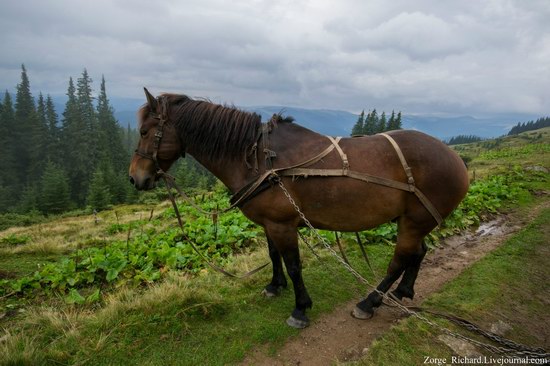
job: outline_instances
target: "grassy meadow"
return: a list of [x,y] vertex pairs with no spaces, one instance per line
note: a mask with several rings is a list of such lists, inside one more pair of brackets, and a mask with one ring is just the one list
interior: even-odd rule
[[[263,298],[260,293],[270,279],[270,270],[266,269],[246,280],[231,280],[209,270],[191,250],[179,233],[173,211],[165,201],[144,205],[118,206],[95,215],[63,217],[32,225],[11,227],[0,232],[0,365],[115,365],[128,363],[144,365],[238,364],[248,352],[261,345],[273,353],[290,337],[300,332],[286,326],[285,321],[293,307],[294,297],[291,286],[275,299]],[[454,147],[468,163],[474,183],[468,198],[441,229],[429,236],[430,245],[437,245],[439,239],[476,225],[481,221],[504,211],[526,212],[548,199],[550,156],[550,128],[508,137]],[[504,294],[515,292],[528,299],[539,281],[528,283],[531,276],[548,276],[547,256],[538,255],[548,235],[549,211],[545,210],[514,239],[451,283],[440,293],[430,298],[429,305],[437,309],[452,310],[475,319],[485,319],[487,309],[503,306],[502,312],[513,319],[515,298]],[[206,256],[231,271],[242,273],[268,261],[267,246],[262,232],[235,211],[221,218],[216,229],[210,220],[182,204],[188,234]],[[346,301],[364,295],[364,289],[322,250],[320,262],[303,246],[304,279],[314,303],[310,316],[312,321]],[[408,318],[375,344],[362,364],[382,365],[401,364],[420,352],[447,355],[450,351],[438,339],[433,330]],[[361,234],[370,241],[367,250],[376,273],[383,273],[392,254],[396,227],[389,224]],[[344,235],[342,241],[349,259],[370,281],[377,282],[366,267],[352,235]],[[226,205],[228,197],[219,191],[195,197],[205,209]],[[521,317],[542,313],[537,299],[533,304],[526,302]],[[517,330],[519,340],[536,341],[528,333]],[[530,271],[517,275],[528,260]],[[490,282],[471,279],[480,276],[493,278]],[[468,297],[460,296],[463,288],[468,288]],[[322,234],[333,241],[333,233]],[[548,287],[539,290],[548,295]]]

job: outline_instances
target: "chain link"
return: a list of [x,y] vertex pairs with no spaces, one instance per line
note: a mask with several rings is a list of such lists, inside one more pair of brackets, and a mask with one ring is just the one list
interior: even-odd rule
[[[429,319],[418,312],[411,309],[403,305],[391,296],[379,290],[366,279],[342,258],[332,247],[324,237],[320,235],[318,231],[305,216],[284,185],[282,179],[278,178],[278,184],[279,186],[304,223],[314,234],[320,242],[337,260],[341,264],[355,277],[361,282],[383,297],[388,302],[410,316],[413,316],[449,335],[468,342],[486,350],[490,352],[508,355],[513,355],[521,357],[530,357],[540,359],[550,359],[550,354],[539,348],[531,348],[500,337],[492,333],[485,332],[478,327],[471,323],[462,321],[456,321],[444,315],[445,318],[465,327],[471,331],[475,331],[498,343],[506,345],[506,347],[495,346],[482,342],[452,331]],[[319,260],[319,256],[315,252],[313,247],[306,242],[307,246]],[[433,316],[437,314],[432,312]]]

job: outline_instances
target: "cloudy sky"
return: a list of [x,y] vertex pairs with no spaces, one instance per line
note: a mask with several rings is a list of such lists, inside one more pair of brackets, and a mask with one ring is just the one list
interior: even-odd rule
[[387,110],[395,109],[410,113],[486,115],[497,113],[529,113],[543,116],[550,114],[550,0],[419,0],[359,0],[355,1],[299,0],[164,0],[160,1],[126,0],[0,0],[0,89],[12,89],[19,81],[21,63],[26,65],[34,93],[65,94],[69,76],[77,78],[86,67],[99,90],[100,75],[105,74],[109,96],[114,97],[142,97],[142,85],[155,92],[171,91],[244,106],[261,105],[284,105],[311,108],[341,109],[354,112],[375,107]]

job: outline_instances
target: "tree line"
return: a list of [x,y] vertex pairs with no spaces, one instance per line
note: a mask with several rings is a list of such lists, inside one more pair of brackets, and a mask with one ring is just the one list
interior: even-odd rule
[[352,136],[369,135],[373,135],[382,132],[400,129],[402,128],[401,111],[396,114],[394,110],[388,119],[385,112],[384,112],[379,116],[375,108],[366,115],[364,109],[359,116],[357,121],[353,127],[351,133]]
[[6,89],[0,104],[0,199],[0,212],[13,212],[24,213],[36,210],[46,214],[59,213],[88,205],[100,210],[109,205],[131,200],[135,195],[127,181],[127,163],[129,159],[128,145],[134,140],[132,136],[135,131],[122,129],[115,118],[113,109],[107,95],[105,78],[102,77],[99,95],[94,98],[91,78],[85,68],[75,84],[73,77],[69,78],[65,108],[61,115],[56,112],[51,96],[39,93],[37,100],[33,97],[26,68],[22,65],[20,82],[16,88],[15,100]]
[[[33,97],[26,67],[22,65],[20,82],[16,87],[15,98],[6,90],[0,102],[0,212],[56,214],[85,207],[100,210],[114,204],[134,202],[138,197],[138,193],[128,182],[128,165],[140,134],[128,124],[127,128],[122,128],[114,116],[114,110],[107,95],[105,77],[101,79],[99,94],[95,96],[93,90],[93,81],[85,68],[76,82],[70,76],[66,93],[67,99],[62,113],[58,114],[51,96],[39,93],[37,100]],[[216,180],[194,160],[189,159],[176,165],[174,174],[188,187],[211,188]]]
[[448,145],[454,145],[463,144],[482,141],[483,140],[481,137],[473,135],[460,135],[452,137],[445,143]]
[[531,121],[522,123],[520,122],[509,131],[508,136],[515,135],[516,135],[523,132],[534,130],[546,127],[550,127],[550,117],[541,117],[535,121]]

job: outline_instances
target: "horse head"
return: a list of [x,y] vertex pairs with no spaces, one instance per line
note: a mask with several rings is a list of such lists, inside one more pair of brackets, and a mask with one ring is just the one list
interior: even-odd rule
[[175,121],[171,120],[169,115],[170,111],[167,99],[162,97],[156,98],[152,95],[144,87],[147,103],[138,111],[138,125],[140,136],[139,142],[131,161],[129,169],[129,175],[130,183],[135,186],[138,190],[148,190],[155,187],[158,180],[164,172],[168,170],[173,163],[177,160],[182,152],[182,146],[176,128]]

